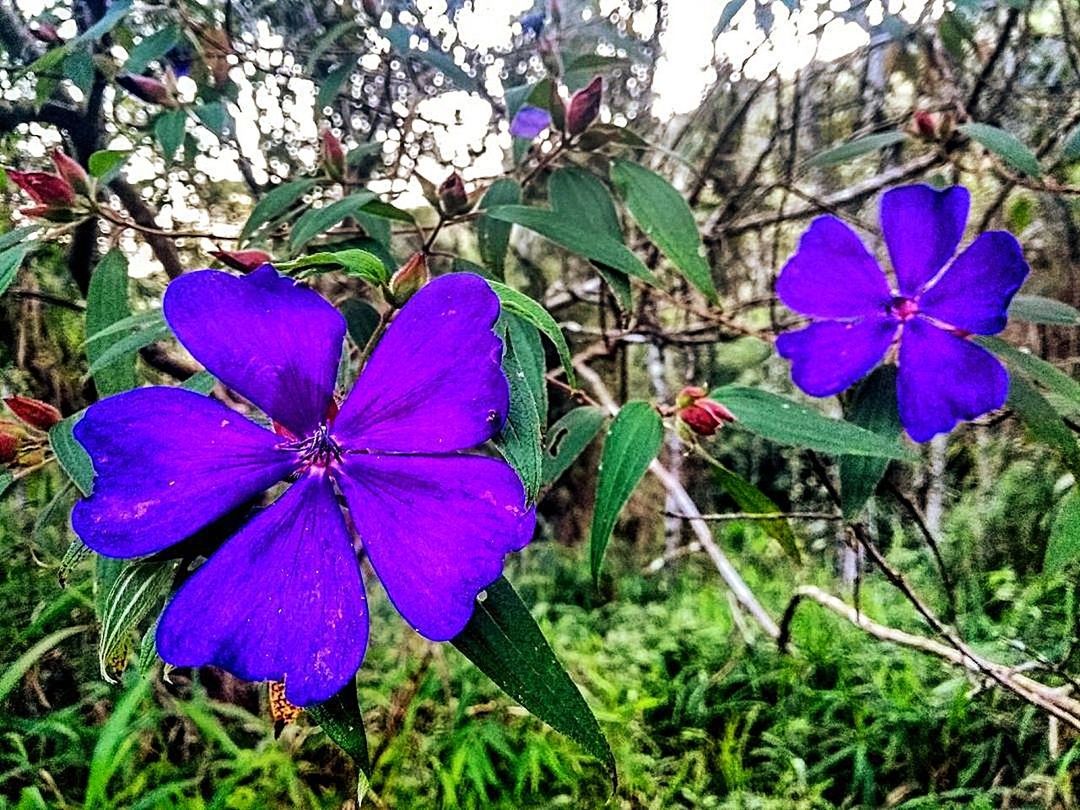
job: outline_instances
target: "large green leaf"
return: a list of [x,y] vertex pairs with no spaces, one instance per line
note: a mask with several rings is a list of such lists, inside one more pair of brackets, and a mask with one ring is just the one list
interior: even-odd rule
[[[102,330],[130,316],[128,265],[126,257],[119,249],[113,249],[103,257],[92,273],[87,299],[86,324],[86,333],[89,339]],[[124,336],[111,337],[87,342],[86,352],[99,393],[107,395],[131,389],[136,386],[134,349],[129,355],[116,356],[104,363],[98,361]]]
[[291,261],[277,263],[276,267],[283,272],[295,275],[299,278],[304,278],[324,272],[339,270],[350,276],[361,279],[376,286],[386,283],[389,279],[389,275],[381,259],[372,253],[361,249],[353,248],[331,252],[319,252],[301,257]]
[[30,248],[29,244],[19,244],[4,250],[0,254],[0,295],[4,294],[14,281]]
[[132,647],[131,638],[133,632],[142,620],[155,608],[161,605],[172,584],[176,560],[127,562],[114,580],[104,603],[98,649],[99,666],[102,677],[111,683],[115,682],[112,675],[123,670]]
[[305,710],[315,722],[319,724],[324,732],[351,757],[365,779],[371,768],[367,739],[355,681],[351,680],[335,696],[326,701],[307,706]]
[[605,235],[588,230],[572,219],[556,211],[528,206],[497,206],[486,211],[488,216],[525,227],[576,254],[611,266],[623,272],[655,285],[656,279],[640,260],[622,243]]
[[781,444],[807,448],[833,455],[867,455],[893,459],[916,460],[916,456],[896,441],[884,437],[849,422],[827,417],[810,408],[788,399],[759,389],[733,385],[715,389],[710,396],[730,409],[738,420],[737,425],[770,440]]
[[155,123],[154,132],[157,140],[161,147],[166,164],[172,163],[176,152],[183,141],[186,128],[187,114],[185,109],[167,110],[159,115]]
[[[778,514],[782,512],[779,506],[756,486],[712,458],[707,456],[707,460],[713,468],[714,480],[719,488],[727,494],[743,512],[755,515]],[[800,553],[795,535],[788,521],[782,517],[773,519],[753,521],[767,534],[778,542],[787,554],[797,563],[800,559]]]
[[1080,325],[1080,311],[1066,303],[1045,297],[1033,295],[1016,295],[1011,303],[1008,312],[1008,317],[1032,323],[1075,326]]
[[632,401],[623,406],[607,431],[598,472],[596,499],[590,533],[590,563],[594,583],[598,580],[604,555],[618,516],[660,449],[663,436],[663,425],[659,414],[648,402]]
[[705,258],[705,251],[693,213],[683,196],[664,178],[640,165],[624,160],[615,160],[611,167],[612,180],[637,224],[648,237],[681,272],[685,278],[711,301],[715,301],[717,296],[710,268]]
[[[902,432],[897,403],[895,366],[883,365],[877,369],[859,385],[855,393],[848,415],[849,422],[874,432],[890,441],[896,441]],[[885,472],[889,462],[887,458],[865,455],[845,455],[840,458],[839,471],[841,490],[841,506],[844,517],[850,520],[855,518],[872,495]]]
[[908,135],[899,129],[865,136],[822,151],[812,156],[807,162],[807,166],[814,167],[823,167],[841,164],[860,156],[892,146],[907,139]]
[[576,385],[576,379],[569,347],[563,334],[554,318],[538,303],[524,294],[500,282],[488,280],[488,284],[497,294],[504,312],[509,312],[531,323],[551,341],[558,353],[569,385]]
[[[512,225],[505,221],[493,219],[482,213],[476,224],[479,250],[484,263],[498,279],[504,278],[505,262]],[[481,210],[503,205],[515,205],[521,202],[521,188],[517,181],[510,178],[501,178],[492,183],[485,193],[479,205]]]
[[991,351],[1004,361],[1011,371],[1022,375],[1044,387],[1051,392],[1069,402],[1075,407],[1080,406],[1080,384],[1048,362],[1028,352],[1019,350],[999,338],[991,336],[977,336],[973,340]]
[[128,58],[124,65],[124,72],[139,74],[143,72],[151,63],[164,57],[169,50],[181,41],[182,33],[180,27],[175,24],[170,24],[141,39],[135,46],[130,49]]
[[505,348],[502,364],[510,386],[510,403],[506,422],[496,441],[496,446],[522,479],[529,500],[534,501],[540,489],[542,472],[542,432],[546,419],[547,402],[544,358],[537,330],[512,314],[505,314],[502,319]]
[[241,240],[247,239],[260,227],[286,213],[294,204],[314,187],[317,182],[313,179],[305,178],[281,184],[268,192],[254,207],[240,233]]
[[957,127],[957,129],[979,143],[987,149],[1000,157],[1016,169],[1032,177],[1038,177],[1042,172],[1039,161],[1035,154],[1013,134],[997,127],[981,123],[967,123]]
[[306,212],[294,223],[290,237],[290,250],[294,255],[310,240],[327,231],[345,219],[360,214],[365,205],[375,199],[374,193],[367,190],[359,190],[342,199],[317,209],[311,209]]
[[93,486],[94,470],[90,457],[82,446],[75,439],[72,432],[75,425],[85,412],[81,411],[62,420],[50,429],[49,434],[50,446],[60,465],[63,470],[84,496],[90,495]]
[[594,439],[608,416],[601,408],[590,406],[581,406],[570,411],[549,428],[545,441],[541,486],[547,486],[555,482],[574,462]]
[[1075,435],[1049,401],[1024,377],[1013,374],[1010,378],[1009,396],[1007,403],[1022,419],[1032,438],[1048,446],[1059,454],[1071,470],[1076,478],[1080,480],[1080,448]]
[[534,715],[581,746],[604,764],[614,785],[616,778],[614,757],[596,719],[576,686],[559,662],[525,604],[507,580],[501,577],[488,587],[477,603],[475,611],[467,626],[451,643],[506,693]]
[[1045,553],[1044,568],[1048,573],[1056,573],[1061,571],[1080,557],[1080,489],[1074,487],[1059,505],[1051,526],[1050,535]]

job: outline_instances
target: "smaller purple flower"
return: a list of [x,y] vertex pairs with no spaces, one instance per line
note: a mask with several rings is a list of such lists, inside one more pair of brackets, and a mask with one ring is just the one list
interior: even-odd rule
[[983,233],[953,259],[962,237],[970,204],[969,191],[959,186],[939,191],[927,185],[913,185],[893,189],[881,197],[881,226],[896,278],[895,288],[854,232],[834,216],[815,218],[777,280],[776,294],[788,307],[813,319],[809,326],[777,337],[777,352],[792,363],[792,377],[797,386],[812,396],[829,397],[853,385],[881,362],[895,342],[899,342],[897,390],[900,420],[913,440],[921,442],[951,430],[959,421],[972,419],[1003,406],[1008,392],[1008,372],[994,356],[968,339],[970,334],[991,335],[1005,328],[1009,303],[1030,272],[1018,241],[1005,231]]
[[511,123],[510,132],[514,137],[530,140],[535,138],[552,124],[551,114],[545,109],[529,105],[525,105],[518,110]]

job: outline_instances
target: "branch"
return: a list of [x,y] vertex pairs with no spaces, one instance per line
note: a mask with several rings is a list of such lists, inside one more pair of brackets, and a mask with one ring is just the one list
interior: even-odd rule
[[110,188],[117,196],[135,223],[145,229],[151,229],[142,231],[155,256],[162,264],[168,277],[173,280],[185,271],[177,249],[171,238],[162,234],[152,232],[157,230],[155,224],[155,212],[151,206],[143,200],[139,191],[125,180],[119,178],[110,182]]

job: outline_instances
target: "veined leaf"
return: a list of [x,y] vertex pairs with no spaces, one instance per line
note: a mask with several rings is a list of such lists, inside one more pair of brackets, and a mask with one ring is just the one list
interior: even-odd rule
[[366,205],[376,198],[374,193],[367,190],[359,190],[342,199],[320,208],[308,210],[294,223],[290,237],[290,251],[294,254],[310,240],[328,230],[347,218],[359,214]]
[[1066,303],[1045,297],[1033,295],[1016,295],[1009,306],[1008,317],[1032,323],[1074,326],[1080,325],[1080,311]]
[[0,295],[3,295],[15,280],[29,250],[30,246],[25,244],[21,244],[5,249],[0,255]]
[[356,684],[354,680],[346,684],[335,696],[324,702],[309,705],[305,710],[330,738],[351,757],[359,770],[366,775],[370,773],[371,768],[368,746],[362,713],[358,699]]
[[[113,249],[104,256],[92,273],[87,297],[86,332],[89,337],[131,315],[128,293],[129,284],[127,259],[119,249]],[[91,371],[100,394],[107,395],[131,389],[136,385],[134,350],[117,351],[113,348],[125,339],[120,337],[87,341],[86,349]]]
[[806,165],[812,167],[823,167],[832,166],[844,163],[866,154],[877,151],[907,140],[908,135],[900,130],[893,130],[864,136],[817,153],[807,160]]
[[128,58],[123,68],[125,72],[139,74],[143,72],[152,62],[160,59],[166,55],[170,49],[181,41],[182,34],[178,25],[170,24],[140,40],[134,47],[130,49]]
[[167,165],[172,163],[176,152],[183,141],[186,129],[187,113],[184,109],[163,111],[158,117],[154,128],[155,136],[162,148],[162,154]]
[[[479,249],[484,264],[491,269],[495,276],[501,280],[504,276],[505,262],[512,225],[507,222],[493,219],[482,213],[476,224]],[[502,205],[518,205],[521,200],[521,189],[517,181],[510,178],[502,178],[493,182],[484,195],[479,206],[481,210]]]
[[82,418],[84,411],[80,411],[67,417],[50,429],[49,434],[50,446],[60,466],[84,496],[90,496],[93,486],[94,470],[90,457],[82,446],[75,439],[72,432],[75,424]]
[[534,501],[539,491],[542,472],[542,432],[546,419],[546,384],[543,354],[536,329],[510,313],[502,317],[505,348],[502,364],[510,385],[510,404],[506,422],[496,442],[496,446],[522,479],[529,501]]
[[[778,513],[782,511],[772,500],[753,484],[714,460],[710,460],[716,485],[731,497],[740,509],[751,514],[767,514]],[[757,525],[771,537],[777,541],[792,560],[797,563],[800,561],[800,553],[795,535],[788,521],[781,516],[775,519],[755,521]]]
[[[860,384],[856,391],[848,416],[850,422],[873,432],[890,441],[898,440],[902,431],[897,402],[895,365],[882,365]],[[839,470],[842,513],[848,521],[855,518],[872,495],[886,471],[889,460],[878,456],[860,455],[843,455],[840,459]]]
[[572,386],[576,385],[576,377],[568,344],[558,324],[550,314],[538,303],[524,294],[500,282],[488,280],[488,284],[498,295],[503,310],[518,316],[532,324],[550,340],[558,352],[568,383]]
[[1014,168],[1032,177],[1038,177],[1042,172],[1039,160],[1033,152],[1014,135],[1000,128],[980,123],[961,124],[957,129],[979,143],[991,152],[999,156]]
[[299,278],[305,278],[316,274],[340,269],[347,275],[362,279],[376,286],[383,284],[389,280],[389,275],[382,261],[372,253],[361,249],[348,249],[334,252],[318,252],[289,261],[279,263],[275,266],[283,272],[294,274]]
[[549,428],[545,442],[541,486],[548,486],[556,481],[574,462],[594,439],[608,417],[602,409],[591,406],[581,406],[570,411]]
[[1046,445],[1059,454],[1078,480],[1080,480],[1080,448],[1075,435],[1049,401],[1024,377],[1012,374],[1009,381],[1010,385],[1007,405],[1021,417],[1032,438]]
[[975,336],[974,341],[991,351],[1006,363],[1011,371],[1023,375],[1076,406],[1080,406],[1080,384],[1048,362],[1034,355],[1016,348],[997,337],[989,336]]
[[284,214],[293,204],[314,187],[317,182],[313,179],[301,179],[281,184],[267,193],[254,207],[240,234],[241,241],[247,239],[260,227]]
[[137,626],[153,609],[161,604],[171,585],[176,564],[175,560],[126,563],[114,581],[105,600],[98,649],[99,666],[102,677],[111,684],[116,682],[112,676],[112,672],[122,672],[125,667],[127,655],[131,652],[131,633]]

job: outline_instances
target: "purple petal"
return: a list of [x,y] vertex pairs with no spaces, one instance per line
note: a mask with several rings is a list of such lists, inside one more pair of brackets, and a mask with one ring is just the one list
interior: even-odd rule
[[776,292],[782,302],[793,310],[813,317],[845,319],[884,313],[892,298],[884,273],[851,228],[832,215],[815,218],[800,240],[797,251],[784,266],[776,283]]
[[532,140],[551,125],[551,114],[546,110],[533,106],[526,105],[520,108],[511,121],[510,132],[514,137]]
[[939,191],[925,184],[900,187],[887,192],[882,196],[880,216],[883,233],[897,278],[900,293],[904,296],[915,296],[945,265],[953,255],[963,234],[970,203],[970,195],[966,188],[958,186]]
[[898,395],[900,418],[907,432],[915,441],[924,442],[939,433],[949,432],[960,420],[970,420],[1001,407],[1006,400],[1008,385],[1007,371],[993,355],[971,342],[939,328],[918,317],[905,323],[899,356]]
[[524,489],[517,475],[503,461],[479,456],[423,456],[360,454],[347,456],[338,483],[346,499],[352,518],[371,563],[400,614],[427,639],[448,640],[460,632],[472,616],[476,595],[500,576],[505,554],[523,548],[531,538],[535,523],[535,510],[526,507]]
[[271,265],[265,265],[243,278],[216,270],[202,270],[182,275],[168,286],[163,303],[165,317],[181,342],[210,372],[298,436],[308,433],[325,417],[330,404],[346,325],[340,313],[319,295],[278,274]]
[[297,464],[296,454],[278,449],[282,439],[214,400],[189,391],[152,386],[116,395],[90,406],[74,429],[74,436],[90,454],[96,473],[93,494],[75,505],[71,525],[82,540],[95,551],[110,557],[133,557],[157,552],[187,537],[284,478]]
[[1023,283],[1029,271],[1019,243],[1009,232],[991,231],[982,234],[966,249],[961,253],[941,277],[919,299],[920,311],[954,327],[976,334],[995,334],[1005,328],[1009,303]]
[[814,323],[801,330],[782,334],[776,340],[777,353],[792,361],[792,378],[797,386],[809,395],[821,397],[833,395],[848,388],[871,371],[882,360],[896,333],[899,323],[895,318],[875,317],[853,322],[825,321]]
[[300,706],[330,698],[349,682],[359,668],[367,644],[368,618],[357,559],[328,476],[307,474],[229,540],[185,582],[163,612],[156,636],[158,650],[164,660],[176,666],[216,665],[247,681],[284,680],[287,700]]
[[374,351],[334,423],[335,438],[349,450],[367,449],[400,452],[449,452],[477,446],[498,433],[506,419],[509,397],[508,383],[501,367],[502,343],[491,330],[499,314],[499,299],[479,276],[468,274],[452,274],[437,278],[421,289],[396,316]]

